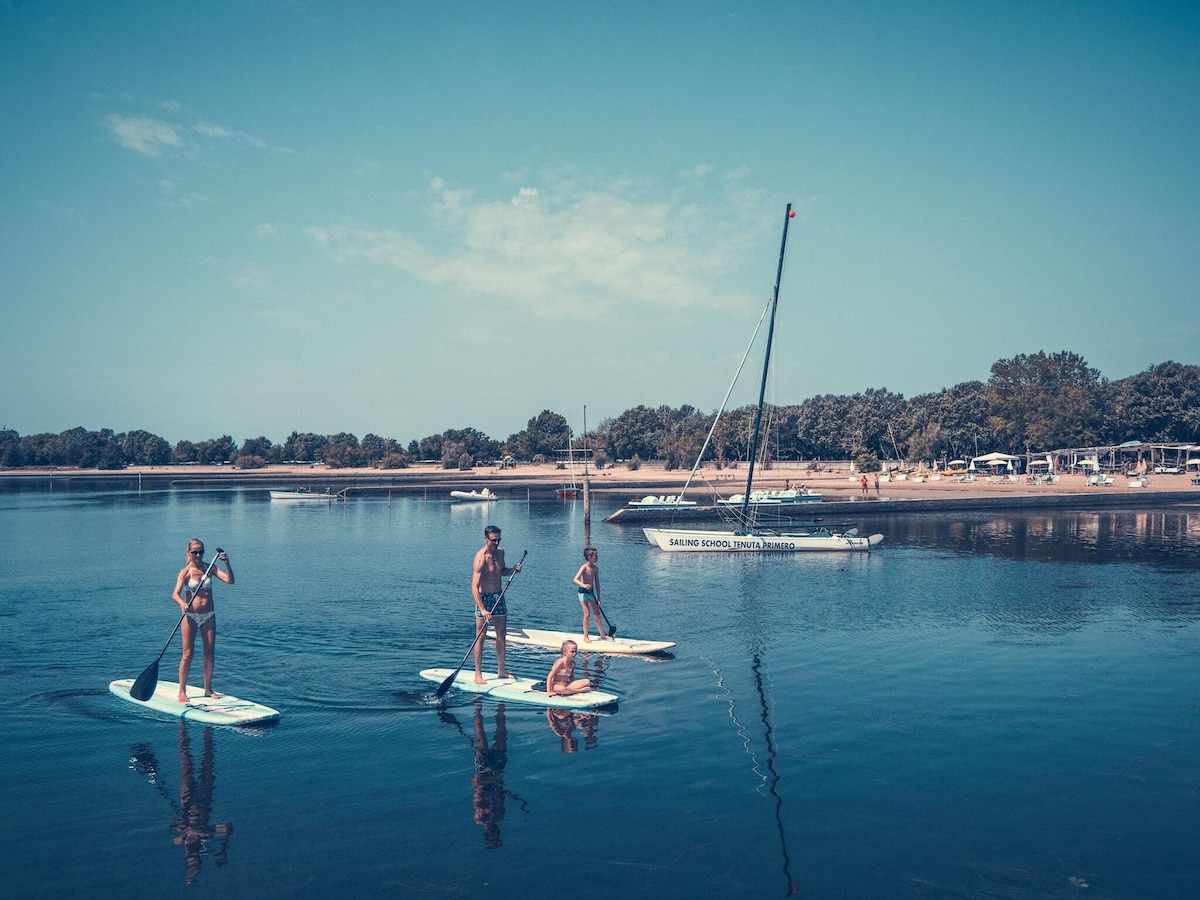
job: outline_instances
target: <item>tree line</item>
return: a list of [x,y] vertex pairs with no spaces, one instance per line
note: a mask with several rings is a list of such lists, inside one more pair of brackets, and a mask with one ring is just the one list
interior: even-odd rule
[[[849,395],[820,395],[796,405],[771,405],[764,410],[762,445],[767,460],[884,460],[909,461],[966,458],[995,450],[1017,454],[1076,447],[1105,446],[1131,441],[1200,443],[1200,367],[1167,361],[1123,379],[1108,382],[1077,353],[1041,351],[995,362],[988,381],[971,381],[908,399],[883,387]],[[566,417],[546,409],[529,420],[525,429],[500,442],[473,428],[453,429],[406,443],[377,435],[293,433],[280,445],[262,436],[244,439],[239,446],[230,435],[199,442],[170,442],[149,432],[89,431],[79,427],[57,434],[20,435],[11,429],[0,430],[0,468],[65,466],[116,470],[130,465],[229,464],[245,469],[284,463],[321,463],[334,468],[402,468],[431,459],[444,467],[465,469],[507,458],[529,462],[561,459],[568,445],[569,426]],[[594,466],[659,460],[670,469],[693,466],[711,430],[705,461],[719,467],[747,461],[755,411],[752,406],[725,411],[714,429],[715,415],[686,405],[678,408],[638,406],[601,422],[588,434],[570,436],[572,449],[591,451]]]

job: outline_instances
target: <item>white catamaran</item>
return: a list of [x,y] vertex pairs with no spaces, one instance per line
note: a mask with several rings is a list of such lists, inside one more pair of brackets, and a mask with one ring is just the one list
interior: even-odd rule
[[736,519],[735,527],[717,530],[649,527],[643,529],[645,536],[656,547],[669,552],[793,552],[816,551],[868,551],[882,542],[883,535],[860,536],[857,528],[837,529],[818,524],[793,530],[779,531],[762,527],[756,519],[756,504],[752,504],[754,471],[760,435],[764,402],[787,239],[788,226],[794,213],[789,202],[786,212],[776,279],[770,309],[770,316],[758,402],[750,451],[747,478],[741,506],[727,509]]

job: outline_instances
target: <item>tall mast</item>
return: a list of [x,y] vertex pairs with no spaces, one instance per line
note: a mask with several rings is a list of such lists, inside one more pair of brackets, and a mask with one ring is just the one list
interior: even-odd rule
[[779,292],[784,262],[789,221],[794,215],[791,203],[787,203],[776,278],[774,286],[759,397],[755,416],[748,471],[741,513],[743,522],[749,522],[750,498],[760,433],[760,429],[772,347]]
[[[588,461],[588,451],[585,443],[584,448],[583,501],[583,519],[585,547],[590,545],[590,491]],[[586,404],[583,408],[583,432],[581,436],[586,442]]]

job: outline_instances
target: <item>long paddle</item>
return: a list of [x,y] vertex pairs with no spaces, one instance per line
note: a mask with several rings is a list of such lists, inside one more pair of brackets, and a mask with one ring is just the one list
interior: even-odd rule
[[[183,613],[155,661],[143,671],[130,688],[130,697],[140,701],[146,701],[153,695],[157,685],[159,664],[162,657],[182,624],[199,589],[189,597]],[[200,579],[201,584],[207,579],[224,551],[218,547],[213,559]]]
[[[485,620],[482,628],[477,629],[477,633],[474,640],[460,663],[455,669],[439,686],[436,691],[436,695],[439,699],[444,696],[473,652],[477,643],[487,631],[487,624]],[[489,613],[489,615],[498,607],[517,572],[513,571],[504,585],[500,594]],[[527,555],[527,551],[523,551],[522,556],[517,565],[521,565]]]

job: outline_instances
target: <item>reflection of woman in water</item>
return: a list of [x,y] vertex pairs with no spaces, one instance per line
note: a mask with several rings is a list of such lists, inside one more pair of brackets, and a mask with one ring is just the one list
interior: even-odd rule
[[474,821],[484,827],[484,841],[487,849],[498,849],[501,845],[499,822],[503,819],[505,794],[503,782],[503,773],[507,760],[507,737],[503,702],[497,705],[495,716],[495,726],[492,743],[489,747],[483,721],[482,703],[476,702],[474,712],[474,773],[471,778]]
[[[199,772],[195,770],[190,751],[190,738],[187,724],[181,720],[179,738],[180,784],[178,802],[166,792],[158,772],[158,762],[152,750],[146,745],[136,745],[130,749],[132,767],[163,794],[176,812],[170,826],[179,833],[173,843],[184,847],[184,882],[193,885],[198,879],[203,855],[210,854],[216,866],[223,866],[227,861],[227,841],[233,830],[233,823],[209,824],[215,784],[215,751],[212,727],[205,727]],[[215,838],[221,839],[214,849],[207,845]]]
[[190,750],[189,728],[182,720],[179,727],[180,799],[178,814],[171,826],[180,833],[174,840],[174,844],[183,846],[185,857],[185,883],[196,883],[201,865],[201,855],[210,852],[206,842],[219,835],[225,837],[217,851],[213,853],[215,865],[222,866],[227,862],[227,836],[232,833],[233,827],[231,823],[209,824],[215,783],[213,727],[205,727],[199,773],[195,772]]

